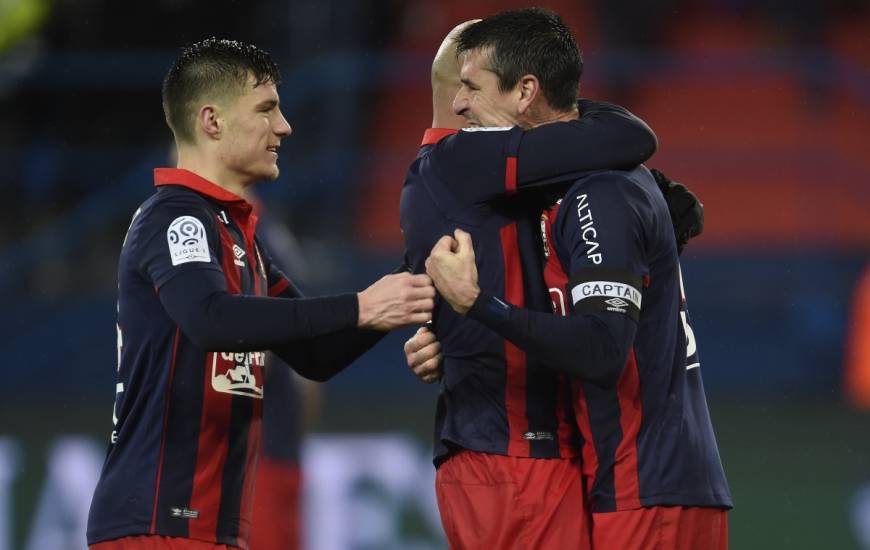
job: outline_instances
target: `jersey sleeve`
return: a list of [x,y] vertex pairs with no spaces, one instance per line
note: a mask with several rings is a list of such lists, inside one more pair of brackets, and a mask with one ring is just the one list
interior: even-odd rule
[[575,314],[618,313],[637,321],[642,305],[643,282],[648,273],[644,252],[644,231],[646,214],[641,200],[634,196],[634,186],[626,184],[625,175],[605,173],[591,176],[572,187],[562,201],[553,232],[553,244],[569,276],[567,292]]
[[522,188],[561,184],[585,172],[602,169],[616,169],[633,167],[647,160],[655,151],[657,144],[655,135],[645,123],[621,107],[603,102],[580,100],[581,116],[578,120],[545,124],[530,130],[519,128],[477,128],[463,129],[432,144],[424,145],[423,156],[428,159],[421,169],[432,170],[466,205],[498,198]]
[[131,244],[138,271],[159,289],[169,280],[182,273],[200,270],[222,272],[220,265],[220,256],[219,235],[213,215],[193,197],[174,197],[157,205],[140,219],[134,220],[135,228],[135,239]]

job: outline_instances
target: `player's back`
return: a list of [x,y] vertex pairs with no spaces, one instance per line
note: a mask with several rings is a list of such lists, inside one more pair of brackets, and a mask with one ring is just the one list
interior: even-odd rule
[[[696,344],[688,320],[672,223],[668,208],[650,173],[641,167],[629,172],[619,171],[597,172],[577,181],[560,205],[544,218],[552,224],[551,238],[562,272],[562,284],[569,280],[565,293],[577,315],[594,304],[598,311],[635,315],[638,326],[628,359],[615,387],[584,382],[575,382],[575,399],[579,425],[584,436],[584,471],[592,480],[592,510],[597,512],[637,508],[643,505],[731,506],[731,500],[714,437],[703,388]],[[559,286],[550,272],[549,287]]]

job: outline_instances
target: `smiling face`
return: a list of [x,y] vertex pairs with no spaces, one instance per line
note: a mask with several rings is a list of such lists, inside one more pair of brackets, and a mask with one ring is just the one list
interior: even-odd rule
[[222,102],[218,116],[222,121],[222,138],[219,142],[218,157],[225,170],[245,184],[250,184],[259,181],[276,179],[280,173],[277,164],[279,147],[282,139],[290,135],[292,129],[280,110],[278,93],[275,85],[270,81],[254,87],[255,79],[249,75],[248,81],[241,93]]
[[465,118],[469,127],[499,127],[520,125],[521,119],[521,106],[522,95],[519,85],[508,91],[499,90],[499,76],[489,68],[489,54],[487,50],[473,49],[462,55],[460,74],[461,86],[453,102],[453,112]]

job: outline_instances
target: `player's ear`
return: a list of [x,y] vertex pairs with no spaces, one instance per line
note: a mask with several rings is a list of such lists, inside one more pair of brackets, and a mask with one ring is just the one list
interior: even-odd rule
[[520,114],[524,114],[533,103],[540,91],[540,83],[537,77],[530,74],[528,74],[521,77],[518,83],[518,89],[520,96],[519,101],[517,105],[517,109]]
[[223,122],[218,115],[217,107],[212,104],[206,104],[201,106],[197,113],[196,122],[196,126],[209,137],[217,140],[220,136]]

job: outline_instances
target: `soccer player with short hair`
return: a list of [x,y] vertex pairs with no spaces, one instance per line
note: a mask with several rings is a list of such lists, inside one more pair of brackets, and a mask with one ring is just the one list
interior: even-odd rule
[[292,132],[278,105],[279,70],[268,54],[251,45],[210,38],[186,48],[167,73],[163,88],[164,109],[178,149],[178,168],[157,168],[153,177],[158,190],[135,213],[123,245],[119,262],[118,347],[119,358],[111,442],[90,510],[87,541],[94,550],[248,548],[255,470],[260,444],[266,349],[274,352],[305,377],[324,381],[343,369],[394,327],[430,320],[434,291],[427,275],[390,274],[359,293],[307,298],[276,267],[257,233],[257,217],[241,195],[253,182],[277,179],[278,146]]
[[[548,259],[544,275],[558,316],[524,304],[507,289],[500,295],[486,285],[485,260],[490,244],[472,231],[456,230],[454,237],[445,236],[437,243],[425,264],[440,294],[458,314],[489,329],[554,371],[570,376],[574,411],[583,440],[582,462],[592,514],[591,544],[594,549],[700,548],[727,549],[727,511],[732,504],[707,409],[695,344],[685,307],[672,214],[653,175],[642,166],[629,170],[596,170],[576,178],[560,206],[546,211],[541,222],[541,254]],[[488,40],[486,27],[471,26],[459,37],[460,51],[466,51],[462,68],[464,86],[453,105],[470,120],[511,116],[522,103],[522,96],[507,97],[493,86],[499,63]],[[510,17],[500,14],[483,21],[505,29],[511,27]],[[450,365],[445,351],[445,377]]]
[[[533,309],[548,313],[550,307],[539,256],[540,204],[526,191],[575,180],[580,173],[601,168],[634,168],[655,150],[655,136],[642,122],[617,106],[575,99],[583,62],[575,42],[559,18],[550,11],[532,9],[506,13],[458,27],[445,39],[433,65],[433,127],[469,125],[464,131],[428,130],[418,157],[409,169],[402,194],[401,217],[409,266],[420,272],[433,245],[456,226],[470,231],[478,244],[477,271],[481,287]],[[537,355],[525,353],[479,323],[465,319],[447,307],[436,306],[432,333],[424,328],[405,345],[410,366],[425,369],[438,361],[438,349],[443,350],[443,378],[436,416],[435,455],[439,507],[449,543],[454,548],[583,548],[589,545],[580,468],[576,459],[579,445],[570,408],[569,382],[560,374],[544,367]],[[456,55],[456,41],[464,61],[461,78]],[[492,200],[513,194],[513,200]]]

